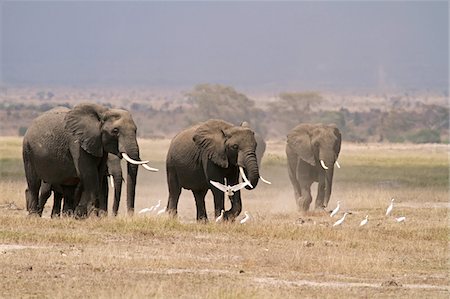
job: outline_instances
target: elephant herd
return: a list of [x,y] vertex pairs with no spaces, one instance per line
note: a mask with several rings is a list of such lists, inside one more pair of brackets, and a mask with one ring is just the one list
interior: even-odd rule
[[[101,215],[107,213],[108,175],[114,183],[114,195],[113,214],[117,216],[123,179],[120,162],[123,157],[127,162],[127,211],[131,216],[134,212],[136,182],[139,166],[150,171],[158,170],[147,165],[149,161],[141,161],[136,135],[137,129],[130,113],[125,110],[108,108],[95,104],[80,104],[72,108],[56,108],[46,112],[33,121],[23,138],[23,159],[27,183],[26,196],[26,207],[30,215],[41,215],[47,200],[53,191],[55,197],[51,217],[60,216],[63,198],[63,213],[82,218],[94,214]],[[166,159],[166,170],[169,195],[166,210],[169,215],[176,216],[181,189],[192,190],[195,200],[198,221],[206,221],[205,196],[209,189],[213,192],[215,217],[221,215],[226,220],[233,221],[242,211],[241,194],[239,190],[228,194],[213,186],[215,182],[229,186],[237,185],[242,177],[248,190],[256,187],[260,178],[259,169],[266,144],[245,122],[240,125],[233,125],[222,120],[211,119],[181,131],[171,140]],[[318,182],[318,191],[315,208],[325,208],[330,200],[334,168],[341,148],[341,134],[335,125],[309,124],[300,124],[288,133],[286,149],[289,177],[293,186],[298,210],[308,211],[312,199],[310,189],[312,182]],[[226,194],[231,202],[231,208],[223,213]]]

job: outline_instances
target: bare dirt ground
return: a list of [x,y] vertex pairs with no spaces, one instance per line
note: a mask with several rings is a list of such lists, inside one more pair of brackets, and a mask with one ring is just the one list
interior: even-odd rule
[[[177,220],[151,214],[126,217],[123,198],[119,217],[95,218],[79,221],[69,218],[49,219],[52,201],[48,202],[43,218],[28,218],[24,209],[25,179],[14,174],[20,155],[20,139],[2,151],[3,166],[8,168],[0,183],[0,298],[80,298],[140,298],[145,297],[168,298],[235,298],[364,297],[377,298],[396,297],[449,298],[448,159],[446,146],[391,146],[344,144],[340,160],[342,168],[335,171],[335,182],[330,209],[340,200],[341,212],[332,219],[328,213],[311,211],[306,214],[297,212],[285,165],[283,141],[269,142],[261,173],[274,184],[269,186],[260,183],[255,191],[243,191],[243,209],[251,214],[252,220],[244,225],[237,223],[215,223],[199,224],[195,222],[195,206],[192,193],[183,191],[179,206],[179,216]],[[142,157],[152,160],[152,165],[161,169],[159,173],[139,172],[136,212],[161,200],[164,207],[167,199],[164,160],[169,141],[140,140]],[[331,227],[344,211],[352,212],[341,227]],[[396,201],[392,217],[383,216],[392,196]],[[207,194],[207,208],[211,221],[213,210],[212,196]],[[368,214],[369,224],[359,228],[359,223]],[[393,217],[406,216],[405,223],[397,223]]]

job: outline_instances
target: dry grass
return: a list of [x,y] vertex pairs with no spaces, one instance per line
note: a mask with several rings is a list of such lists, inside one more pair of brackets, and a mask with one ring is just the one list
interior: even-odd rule
[[[302,215],[296,212],[292,189],[287,178],[283,142],[269,142],[267,155],[263,162],[262,173],[274,183],[270,186],[260,184],[256,190],[243,192],[244,210],[248,210],[254,218],[247,224],[199,224],[195,222],[195,206],[191,192],[183,191],[177,220],[153,216],[126,218],[123,202],[118,218],[89,219],[82,221],[67,219],[29,218],[23,209],[25,183],[20,157],[20,139],[1,139],[0,156],[2,163],[0,186],[0,297],[84,297],[224,298],[375,297],[404,297],[449,298],[448,256],[448,173],[447,146],[389,146],[344,144],[340,160],[342,168],[337,170],[331,208],[339,198],[343,209],[352,212],[341,227],[330,227],[337,218],[330,218],[326,213],[312,212]],[[165,179],[164,161],[168,140],[140,140],[143,158],[151,159],[153,164],[162,170],[158,173],[139,172],[136,210],[155,204],[159,198],[164,205],[168,194]],[[398,223],[383,215],[391,197],[397,198],[393,216],[407,216],[406,223]],[[357,225],[369,213],[369,224],[361,229]],[[213,208],[212,199],[208,194],[207,208],[211,218]],[[50,214],[51,199],[45,211],[45,218]],[[385,286],[386,281],[402,286]]]

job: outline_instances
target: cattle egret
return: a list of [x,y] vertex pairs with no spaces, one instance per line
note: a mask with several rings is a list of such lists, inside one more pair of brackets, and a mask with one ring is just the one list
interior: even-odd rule
[[394,205],[394,198],[392,198],[391,201],[391,203],[388,207],[386,211],[386,216],[387,216],[392,212]]
[[250,214],[246,211],[244,212],[245,216],[241,221],[240,219],[240,223],[243,224],[250,220]]
[[347,212],[345,212],[342,218],[337,221],[333,224],[333,227],[337,226],[343,223],[347,214],[349,213]]
[[153,207],[149,208],[145,208],[139,211],[138,214],[143,214],[144,213],[151,212],[153,209]]
[[216,218],[215,222],[216,220],[216,223],[221,222],[223,219],[224,214],[224,210],[222,208],[220,215]]
[[340,201],[337,201],[337,205],[335,209],[331,212],[330,217],[334,217],[332,216],[336,215],[340,208]]
[[155,211],[159,208],[161,204],[161,200],[158,200],[157,206],[156,204],[153,208],[154,212]]
[[398,222],[404,222],[406,219],[406,217],[402,216],[394,219]]
[[218,189],[225,193],[225,195],[229,196],[233,196],[235,192],[243,188],[248,185],[246,182],[240,183],[233,186],[226,185],[210,180],[210,183]]
[[161,215],[161,214],[165,213],[166,209],[166,207],[165,207],[161,209],[157,212],[157,215]]
[[366,219],[364,219],[360,222],[360,226],[363,226],[367,224],[368,222],[368,215],[366,215],[365,218]]

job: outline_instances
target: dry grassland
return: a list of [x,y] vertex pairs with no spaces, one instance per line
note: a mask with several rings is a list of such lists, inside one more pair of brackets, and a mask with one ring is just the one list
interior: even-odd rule
[[[197,224],[195,220],[195,205],[191,192],[183,191],[179,206],[179,218],[174,220],[154,215],[125,217],[125,202],[124,198],[117,218],[89,219],[82,221],[67,218],[49,219],[52,201],[48,202],[43,218],[26,218],[24,193],[25,187],[21,158],[21,139],[2,137],[0,141],[1,176],[0,181],[0,298],[32,297],[41,298],[141,298],[145,297],[166,298],[340,298],[345,297],[398,298],[415,296],[425,298],[449,298],[449,246],[448,198],[449,189],[448,146],[439,145],[365,145],[343,144],[340,162],[342,168],[335,171],[335,182],[330,208],[334,207],[337,200],[341,201],[341,211],[335,219],[322,212],[312,212],[302,215],[296,212],[292,189],[288,180],[283,141],[269,142],[261,173],[274,184],[270,186],[260,183],[255,191],[243,191],[243,209],[250,212],[252,219],[249,223]],[[136,211],[155,204],[159,200],[166,204],[167,192],[164,162],[169,140],[140,140],[142,158],[152,160],[152,166],[160,168],[160,173],[139,172]],[[384,212],[392,197],[397,198],[392,217],[385,217]],[[352,211],[341,227],[331,227],[344,211]],[[213,213],[212,196],[207,196],[207,208],[211,218]],[[395,223],[393,216],[406,216],[406,223]],[[368,213],[369,225],[360,228],[359,223]]]

